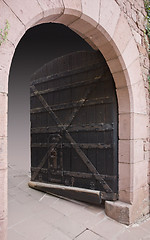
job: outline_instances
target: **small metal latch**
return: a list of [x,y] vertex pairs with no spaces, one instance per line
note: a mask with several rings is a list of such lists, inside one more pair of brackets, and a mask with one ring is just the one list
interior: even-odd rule
[[50,156],[50,160],[52,165],[54,169],[57,169],[57,153],[55,149],[53,149]]

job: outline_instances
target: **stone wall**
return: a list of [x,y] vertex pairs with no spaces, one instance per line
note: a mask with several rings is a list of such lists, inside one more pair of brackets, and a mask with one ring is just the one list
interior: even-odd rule
[[0,107],[0,208],[0,240],[6,240],[7,218],[7,111],[8,79],[10,66],[15,49],[19,41],[27,29],[38,24],[52,22],[64,24],[76,32],[83,38],[102,52],[113,76],[116,85],[116,89],[118,100],[119,144],[118,148],[119,196],[119,200],[113,203],[108,201],[106,204],[106,211],[109,216],[123,223],[129,224],[134,222],[149,212],[149,205],[148,172],[149,144],[148,140],[149,114],[149,103],[147,78],[149,61],[144,38],[144,19],[145,13],[143,0],[44,0],[0,0],[0,21],[2,29],[7,18],[11,26],[8,36],[8,40],[0,47],[0,105],[4,107]]
[[[147,101],[149,102],[148,106],[150,104],[149,95],[149,91],[148,76],[150,69],[148,54],[148,39],[144,32],[145,32],[145,28],[146,22],[145,18],[146,14],[143,0],[115,0],[120,7],[121,10],[123,11],[126,18],[130,27],[134,38],[137,44],[140,56],[140,62],[142,73],[143,81],[144,81],[147,98]],[[143,140],[144,158],[147,162],[149,159],[149,168],[148,173],[149,181],[150,183],[150,137],[149,139],[145,139]],[[150,113],[150,108],[146,110]],[[150,128],[149,130],[149,135],[150,133]]]

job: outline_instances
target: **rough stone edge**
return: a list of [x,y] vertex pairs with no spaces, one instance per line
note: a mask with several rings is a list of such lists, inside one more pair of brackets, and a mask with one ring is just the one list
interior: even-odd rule
[[120,223],[127,225],[130,225],[135,223],[139,221],[145,217],[149,214],[149,212],[148,207],[146,210],[144,214],[139,216],[139,215],[134,216],[135,210],[135,206],[131,204],[123,202],[118,200],[119,201],[113,201],[115,202],[109,201],[105,201],[105,212],[107,216],[115,220]]

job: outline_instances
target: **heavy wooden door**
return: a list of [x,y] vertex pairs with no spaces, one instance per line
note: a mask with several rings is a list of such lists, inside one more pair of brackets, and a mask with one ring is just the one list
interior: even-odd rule
[[31,87],[31,180],[38,182],[59,184],[65,186],[77,187],[84,189],[98,190],[101,194],[101,198],[106,199],[113,200],[117,199],[118,182],[117,159],[117,104],[115,88],[113,79],[105,60],[99,52],[76,52],[65,56],[60,57],[45,65],[32,76],[30,89]]

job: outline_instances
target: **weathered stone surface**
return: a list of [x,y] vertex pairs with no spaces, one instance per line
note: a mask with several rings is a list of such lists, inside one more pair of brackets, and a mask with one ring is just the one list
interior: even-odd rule
[[131,139],[146,139],[149,133],[149,119],[148,115],[144,114],[135,113],[137,114],[132,113],[131,115],[132,119],[132,128],[133,130],[134,128],[134,132],[132,129],[131,136]]
[[6,189],[7,183],[7,169],[3,169],[1,170],[0,168],[0,187],[1,191],[0,198],[0,220],[5,220],[5,219],[7,216],[7,187]]
[[99,20],[99,16],[100,6],[101,1],[97,0],[82,0],[82,19],[83,19],[88,22],[95,27],[97,26]]
[[7,137],[0,137],[0,169],[6,169],[7,167]]
[[149,213],[149,186],[147,185],[144,186],[138,189],[133,191],[133,203],[131,213],[130,212],[131,223],[134,223],[136,221]]
[[73,1],[67,0],[63,0],[64,5],[65,9],[65,13],[68,14],[72,14],[74,15],[76,13],[78,17],[81,13],[82,9],[82,7],[81,0],[71,0]]
[[119,184],[119,188],[120,192],[122,190],[126,190],[130,191],[133,185],[132,178],[132,165],[127,163],[120,163],[119,166],[119,177],[120,175],[119,179],[120,179]]
[[71,24],[69,25],[69,29],[70,28],[74,31],[81,36],[83,36],[83,38],[85,38],[85,34],[90,31],[94,29],[96,27],[94,27],[89,23],[82,19],[82,17],[80,18]]
[[5,43],[4,41],[0,47],[0,57],[1,55],[0,60],[0,92],[7,93],[8,93],[8,79],[9,71],[12,59],[15,49],[12,43],[7,40]]
[[125,76],[127,80],[127,85],[129,85],[127,86],[132,85],[140,81],[142,81],[142,74],[140,66],[139,59],[136,59],[128,68],[124,70]]
[[55,20],[59,17],[61,16],[64,11],[64,5],[62,0],[48,0],[42,1],[44,0],[40,0],[38,1],[40,5],[43,10],[43,18],[41,18],[38,22],[38,24],[43,23],[45,23],[50,22]]
[[[132,0],[96,0],[92,1],[88,0],[35,0],[31,1],[27,0],[20,4],[19,0],[5,0],[0,2],[0,8],[1,12],[0,17],[1,26],[3,29],[7,18],[10,24],[10,29],[8,35],[8,40],[0,48],[0,92],[7,93],[8,89],[8,78],[9,70],[12,58],[14,52],[14,48],[24,33],[26,28],[33,26],[31,25],[47,22],[59,22],[67,25],[92,45],[94,49],[100,49],[106,60],[114,78],[117,92],[119,107],[119,200],[132,204],[126,204],[119,201],[114,203],[106,201],[106,211],[109,216],[125,224],[133,223],[137,219],[148,212],[148,198],[149,196],[147,184],[148,165],[149,152],[149,148],[144,145],[149,137],[149,121],[148,116],[149,108],[148,85],[145,80],[149,69],[149,62],[143,35],[144,25],[144,13],[143,0],[136,1]],[[5,169],[7,168],[7,123],[6,119],[7,109],[5,100],[0,100],[2,107],[0,111],[0,170],[0,209],[0,220],[6,218],[7,214],[7,174]],[[0,223],[0,239],[5,240],[6,223],[2,220]]]
[[110,69],[112,74],[119,72],[120,72],[125,69],[125,66],[122,66],[120,59],[117,57],[118,58],[108,60],[107,63]]
[[34,23],[36,23],[41,17],[42,19],[43,14],[42,9],[40,5],[37,0],[31,0],[33,1],[28,0],[20,2],[19,0],[11,1],[13,0],[5,0],[5,1],[7,4],[12,10],[15,14],[26,27],[27,28],[31,27]]
[[[7,37],[10,42],[11,42],[16,46],[21,38],[25,32],[25,27],[24,25],[12,11],[3,1],[0,1],[0,7],[1,11],[0,18],[1,28],[4,29],[5,23],[7,19],[10,25],[10,28],[8,32],[8,37]],[[12,2],[14,2],[13,0]],[[17,32],[16,30],[17,28]]]
[[138,189],[144,186],[146,186],[147,182],[148,178],[147,180],[147,176],[148,162],[146,161],[143,160],[145,159],[140,159],[142,160],[138,162],[133,165],[134,170],[133,185],[133,190],[134,192]]
[[130,107],[129,96],[129,92],[127,87],[122,87],[124,88],[117,89],[116,93],[117,92],[118,103],[119,111],[120,115],[122,113],[129,113],[130,111]]
[[82,12],[81,13],[82,9],[81,0],[76,0],[78,1],[73,0],[71,3],[70,0],[63,0],[64,6],[64,10],[63,14],[59,17],[53,22],[60,23],[61,23],[67,26],[75,21],[81,16]]
[[4,69],[2,69],[4,70],[0,69],[0,92],[4,93],[8,93],[8,76],[7,71],[6,73]]
[[99,24],[102,32],[103,30],[105,34],[106,33],[106,31],[108,35],[109,34],[112,39],[112,35],[113,36],[118,20],[119,20],[120,13],[120,9],[118,5],[117,5],[115,1],[103,0],[101,0],[100,15]]
[[138,139],[134,140],[119,140],[119,162],[131,164],[139,162],[144,160],[144,143],[143,139]]
[[135,222],[139,219],[143,217],[144,215],[148,214],[149,210],[149,200],[147,196],[148,196],[148,185],[137,190],[134,195],[132,204],[126,203],[119,201],[114,202],[108,201],[105,202],[105,211],[108,216],[124,224],[130,225],[131,224]]
[[149,110],[148,110],[149,108],[146,103],[146,92],[142,81],[140,81],[138,82],[133,85],[128,87],[129,88],[129,92],[133,99],[131,103],[131,112],[142,114],[147,114]]
[[132,113],[123,113],[119,115],[119,123],[120,121],[119,128],[119,139],[123,139],[125,140],[130,139],[134,140],[139,139],[146,139],[148,135],[149,125],[149,118],[146,114]]
[[71,24],[76,21],[79,17],[79,16],[72,15],[66,14],[64,14],[62,15],[55,20],[53,21],[56,23],[65,24],[63,25],[69,26],[67,25]]
[[133,191],[132,193],[130,188],[128,189],[121,189],[123,190],[119,189],[119,201],[123,202],[124,203],[131,204],[132,206],[133,202]]
[[123,12],[120,17],[116,27],[115,30],[113,37],[114,43],[117,47],[120,53],[122,53],[125,49],[132,36],[131,30],[125,18]]
[[0,93],[0,107],[1,105],[0,110],[0,137],[8,136],[7,135],[7,100],[8,98],[6,93]]
[[3,220],[0,220],[0,239],[3,240],[7,240],[7,219]]
[[86,34],[85,32],[85,37],[92,41],[97,47],[99,49],[101,49],[103,45],[104,46],[108,42],[105,36],[100,32],[99,31],[97,28],[96,28],[92,29],[93,30],[87,32]]
[[[93,49],[94,50],[98,51],[99,50],[95,44],[94,44],[90,38],[84,38],[84,39]],[[84,37],[85,37],[85,36],[84,35]]]
[[129,113],[121,113],[123,114],[119,114],[119,139],[123,140],[127,140],[131,139],[131,131],[130,133],[131,125],[131,114]]
[[140,44],[142,43],[142,38],[140,34],[133,29],[132,32],[137,43]]
[[127,68],[137,59],[139,58],[139,53],[135,42],[133,38],[131,39],[130,40],[126,46],[126,47],[122,54],[122,57],[126,67]]
[[126,87],[128,84],[129,80],[127,79],[130,79],[126,77],[125,72],[126,71],[119,71],[121,72],[117,72],[113,73],[113,77],[115,81],[116,88],[118,89],[124,87]]
[[129,225],[131,222],[130,217],[131,205],[129,204],[118,201],[115,202],[107,201],[105,203],[105,211],[107,215],[117,221],[121,222],[121,223]]
[[106,38],[107,42],[106,44],[101,46],[101,44],[100,46],[101,40],[99,44],[100,45],[99,48],[104,57],[105,57],[106,61],[107,61],[111,60],[116,59],[119,54],[119,53],[116,48],[114,49],[115,48],[111,45],[111,41],[110,43]]

